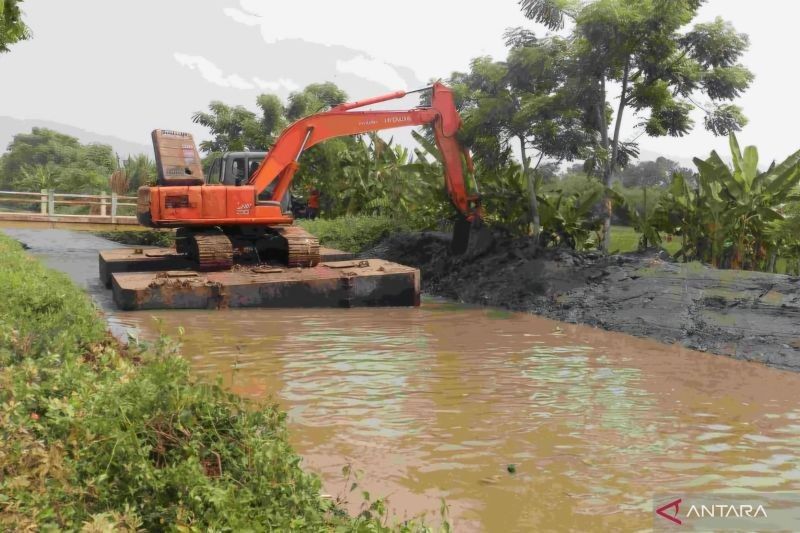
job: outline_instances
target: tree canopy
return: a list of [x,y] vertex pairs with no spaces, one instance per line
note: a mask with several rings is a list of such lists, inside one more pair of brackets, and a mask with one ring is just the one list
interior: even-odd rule
[[274,142],[277,136],[291,123],[305,116],[319,112],[346,101],[347,95],[332,82],[309,85],[301,91],[291,93],[285,105],[276,95],[264,94],[257,96],[256,103],[260,115],[242,106],[230,106],[219,101],[212,101],[207,112],[197,111],[192,118],[193,122],[208,128],[211,134],[211,139],[200,143],[200,149],[208,154],[245,150],[256,151],[266,151]]
[[[748,36],[736,32],[732,25],[719,18],[712,22],[696,24],[690,29],[685,29],[696,17],[702,0],[598,0],[587,2],[572,0],[520,0],[522,10],[526,17],[553,30],[561,30],[570,22],[568,81],[573,104],[582,111],[585,124],[597,134],[594,152],[589,162],[608,188],[614,172],[638,155],[636,144],[621,140],[621,127],[627,110],[642,120],[638,124],[648,136],[684,136],[695,126],[690,115],[693,109],[701,109],[705,114],[704,127],[716,135],[726,135],[741,128],[747,122],[740,108],[731,102],[750,86],[754,75],[738,61],[749,45]],[[604,246],[607,250],[611,211],[611,194],[605,196],[605,231]],[[509,33],[519,39],[530,32],[522,27]],[[619,85],[619,96],[615,101],[613,91]],[[710,103],[699,103],[705,97]]]
[[690,177],[694,172],[690,169],[682,168],[679,163],[664,157],[659,157],[654,161],[641,161],[623,168],[619,171],[618,175],[623,186],[628,187],[649,187],[656,186],[665,187],[669,184],[672,174],[676,172],[680,172]]
[[22,19],[22,13],[19,5],[23,0],[0,0],[0,53],[9,52],[10,46],[22,40],[27,40],[30,36],[30,31]]
[[536,185],[540,167],[545,158],[558,161],[571,160],[584,154],[584,150],[592,140],[587,133],[579,110],[572,106],[565,91],[569,43],[565,40],[556,36],[538,40],[529,32],[520,31],[509,35],[510,50],[505,61],[495,61],[485,56],[473,60],[467,73],[454,72],[449,80],[459,98],[459,106],[464,122],[462,140],[473,148],[477,159],[490,174],[495,174],[498,169],[509,164],[513,145],[519,150],[522,162],[521,168],[527,188],[528,212],[533,234],[538,233],[539,224]]
[[[257,113],[240,106],[232,107],[218,101],[211,102],[208,112],[197,112],[192,116],[193,121],[209,129],[212,138],[201,142],[199,147],[207,156],[209,162],[224,152],[237,151],[268,151],[278,136],[290,123],[346,101],[347,94],[331,82],[308,85],[302,90],[290,94],[285,105],[276,95],[263,94],[256,97]],[[354,148],[358,139],[345,137],[332,139],[312,147],[304,153],[300,170],[296,173],[295,183],[301,186],[315,184],[319,186],[320,177],[329,178],[340,171],[339,159],[342,153]]]
[[45,188],[51,188],[60,192],[73,193],[97,193],[109,190],[108,180],[117,165],[115,156],[111,146],[100,144],[82,145],[77,138],[44,128],[33,128],[31,133],[16,134],[8,147],[8,151],[0,157],[0,189],[35,191]]

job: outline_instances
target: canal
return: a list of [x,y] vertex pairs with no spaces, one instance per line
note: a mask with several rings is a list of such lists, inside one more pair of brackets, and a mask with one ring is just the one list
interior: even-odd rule
[[[9,229],[5,231],[30,247],[29,252],[68,274],[91,294],[105,311],[114,334],[153,339],[161,332],[182,338],[183,352],[199,379],[220,381],[236,393],[261,401],[275,401],[287,412],[291,440],[308,469],[321,475],[327,493],[348,498],[351,511],[359,511],[364,490],[373,498],[387,496],[389,509],[400,518],[427,513],[428,521],[436,523],[442,497],[450,507],[450,520],[457,531],[629,530],[653,527],[652,498],[654,493],[758,491],[783,492],[800,490],[800,375],[613,333],[500,310],[469,307],[425,297],[420,308],[383,309],[164,311],[129,313],[116,311],[97,274],[97,250],[118,246],[90,235],[66,231]],[[343,472],[346,466],[361,474],[357,481]]]

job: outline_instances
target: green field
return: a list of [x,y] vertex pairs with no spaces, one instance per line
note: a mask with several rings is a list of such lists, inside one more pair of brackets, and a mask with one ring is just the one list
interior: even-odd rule
[[[612,252],[624,253],[637,251],[639,239],[640,234],[635,231],[632,227],[622,226],[612,226],[611,231],[611,241],[609,249]],[[673,238],[671,242],[668,242],[665,235],[661,235],[663,240],[661,246],[671,255],[675,254],[681,247],[680,238],[678,237]]]

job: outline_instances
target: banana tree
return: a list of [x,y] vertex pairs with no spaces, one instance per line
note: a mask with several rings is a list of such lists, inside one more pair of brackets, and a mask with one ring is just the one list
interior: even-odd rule
[[602,219],[592,216],[592,212],[604,194],[604,189],[591,189],[568,195],[559,190],[550,194],[540,195],[538,198],[542,229],[540,241],[543,245],[566,245],[573,249],[584,250],[592,247],[598,243],[592,240],[593,236],[597,235],[602,226]]
[[502,227],[513,235],[522,236],[528,235],[529,229],[529,202],[527,198],[530,190],[528,181],[520,165],[512,164],[498,168],[487,169],[479,160],[476,166],[476,173],[480,178],[482,202],[485,212],[485,220],[492,225]]
[[689,260],[699,259],[724,268],[764,269],[774,261],[777,243],[770,236],[776,224],[784,218],[782,212],[786,205],[800,198],[795,191],[800,181],[800,151],[794,153],[779,165],[773,163],[766,172],[758,172],[758,153],[755,147],[749,146],[742,151],[734,134],[729,137],[732,161],[730,168],[715,151],[705,160],[693,159],[699,171],[696,187],[690,187],[684,177],[678,174],[674,176],[667,194],[659,206],[665,214],[665,226],[662,230],[682,235],[685,244],[678,254]]
[[733,268],[763,268],[772,243],[764,237],[770,223],[783,219],[780,208],[794,198],[793,190],[800,180],[800,150],[778,165],[772,164],[766,172],[758,172],[758,153],[756,147],[748,146],[742,153],[735,135],[730,134],[732,168],[727,167],[715,151],[705,162],[695,158],[695,163],[700,171],[700,182],[707,190],[706,198],[709,204],[725,210],[719,217],[724,218],[727,228],[714,227],[715,231],[725,231],[731,243],[726,266]]
[[[342,175],[337,190],[337,196],[340,200],[344,214],[360,213],[398,215],[407,218],[412,216],[435,197],[434,189],[441,185],[441,168],[422,157],[416,162],[412,161],[411,153],[408,149],[389,141],[385,141],[374,133],[367,136],[369,143],[359,143],[358,147],[341,154],[341,169]],[[431,178],[433,173],[437,174],[438,179]]]

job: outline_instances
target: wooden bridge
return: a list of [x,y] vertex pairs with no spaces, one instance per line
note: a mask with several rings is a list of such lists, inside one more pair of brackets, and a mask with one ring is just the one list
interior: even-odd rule
[[96,230],[110,230],[143,229],[137,222],[135,215],[136,197],[119,195],[115,193],[95,195],[55,193],[52,189],[35,192],[0,191],[0,227],[33,227]]

